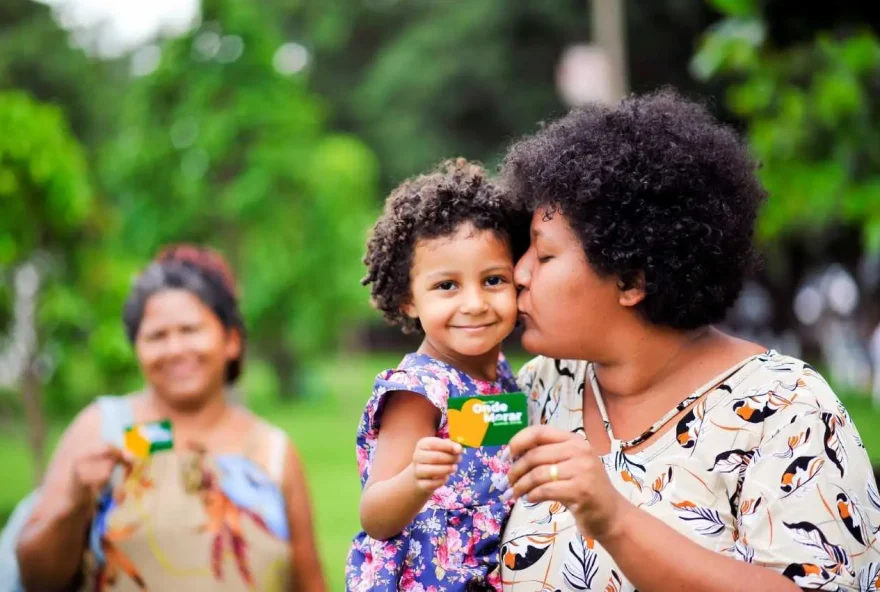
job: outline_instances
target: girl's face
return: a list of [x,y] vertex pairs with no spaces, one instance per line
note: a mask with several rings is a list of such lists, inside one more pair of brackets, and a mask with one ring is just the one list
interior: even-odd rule
[[156,394],[173,404],[192,405],[217,392],[222,392],[225,382],[227,363],[242,354],[239,332],[226,330],[213,311],[196,296],[186,290],[170,289],[155,293],[147,300],[135,344],[136,353],[143,373]]
[[492,231],[475,229],[469,222],[461,225],[452,236],[417,241],[410,276],[411,300],[403,312],[412,318],[418,318],[430,346],[441,355],[453,360],[465,357],[477,357],[487,354],[497,354],[497,349],[502,341],[513,329],[517,320],[516,291],[513,281],[514,268],[509,243]]

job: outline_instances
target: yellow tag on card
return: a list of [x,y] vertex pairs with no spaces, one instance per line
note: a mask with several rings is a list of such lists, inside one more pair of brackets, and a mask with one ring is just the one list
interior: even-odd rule
[[159,451],[173,449],[173,434],[170,420],[161,420],[161,421],[142,423],[129,426],[125,429],[123,443],[124,449],[137,458],[144,459]]

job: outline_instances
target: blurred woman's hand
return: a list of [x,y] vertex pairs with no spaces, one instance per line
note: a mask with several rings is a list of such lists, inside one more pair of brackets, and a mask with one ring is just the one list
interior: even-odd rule
[[67,483],[67,493],[72,506],[81,507],[93,504],[109,481],[116,465],[121,463],[128,464],[132,461],[122,450],[110,444],[100,443],[85,450],[73,459],[71,468],[70,477]]

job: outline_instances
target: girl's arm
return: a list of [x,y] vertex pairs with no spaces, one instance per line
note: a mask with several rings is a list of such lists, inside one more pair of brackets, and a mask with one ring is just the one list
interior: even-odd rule
[[370,470],[370,475],[362,493],[360,505],[360,518],[363,529],[372,539],[385,540],[399,534],[416,516],[437,488],[441,487],[455,470],[461,453],[461,447],[457,443],[434,437],[440,418],[439,410],[419,394],[406,391],[398,391],[388,396],[382,416],[378,439]]
[[284,491],[285,495],[293,561],[293,591],[298,592],[323,592],[327,590],[315,542],[311,508],[305,474],[300,459],[292,445],[288,445],[287,457],[285,463]]

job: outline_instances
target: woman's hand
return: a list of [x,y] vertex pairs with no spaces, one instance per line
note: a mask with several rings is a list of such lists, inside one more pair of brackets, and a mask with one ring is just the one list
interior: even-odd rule
[[456,470],[462,454],[462,448],[460,444],[446,439],[435,437],[425,437],[418,441],[414,450],[412,462],[418,490],[430,494],[445,484],[449,478]]
[[93,505],[98,496],[110,480],[113,470],[118,463],[128,464],[132,461],[129,456],[117,447],[106,443],[102,443],[85,450],[72,460],[72,465],[69,479],[67,483],[67,494],[72,507],[85,507]]
[[518,433],[510,442],[510,453],[515,460],[509,472],[509,480],[515,497],[522,497],[531,503],[553,500],[564,504],[575,518],[582,534],[600,540],[612,533],[616,525],[620,524],[625,513],[634,508],[615,489],[606,475],[602,462],[589,443],[580,435],[555,429],[548,426],[532,426]]

